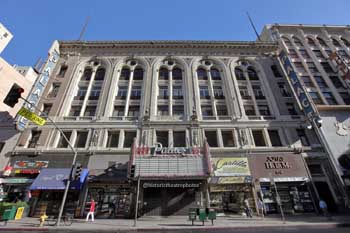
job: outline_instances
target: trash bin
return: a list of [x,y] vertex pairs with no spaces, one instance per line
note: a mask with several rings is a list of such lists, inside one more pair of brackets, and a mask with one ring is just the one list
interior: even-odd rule
[[196,220],[197,212],[195,208],[190,208],[189,210],[188,217],[189,215],[189,220],[192,221],[192,225],[194,225],[194,221]]
[[215,209],[209,208],[208,213],[208,219],[211,220],[212,224],[213,225],[214,225],[214,221],[216,218],[216,213]]
[[199,220],[202,221],[202,222],[204,226],[204,222],[207,218],[206,212],[205,208],[199,208]]
[[14,206],[10,207],[12,208],[5,209],[2,217],[2,220],[5,221],[5,225],[6,225],[8,220],[13,220],[15,217],[16,211],[18,209]]

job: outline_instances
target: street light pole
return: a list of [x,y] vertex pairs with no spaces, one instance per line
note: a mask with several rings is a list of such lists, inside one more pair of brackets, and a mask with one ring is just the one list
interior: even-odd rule
[[56,226],[59,226],[62,216],[64,207],[66,200],[69,188],[70,185],[72,172],[75,165],[77,156],[77,152],[68,139],[64,133],[48,115],[44,112],[43,112],[27,100],[25,98],[21,97],[28,105],[29,103],[29,107],[33,107],[36,110],[43,114],[54,126],[61,134],[67,143],[69,147],[73,152],[74,153],[70,174],[66,183],[65,189],[61,204],[59,211],[59,213]]

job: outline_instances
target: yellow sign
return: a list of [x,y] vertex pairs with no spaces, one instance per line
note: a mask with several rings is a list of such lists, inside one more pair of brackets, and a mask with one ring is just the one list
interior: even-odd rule
[[240,183],[244,183],[245,181],[245,177],[219,177],[218,184],[225,184]]
[[34,113],[27,109],[23,107],[19,110],[18,115],[20,115],[36,124],[41,126],[45,124],[46,122],[46,120],[40,117]]
[[15,220],[21,219],[24,211],[24,207],[19,207],[17,210],[15,217]]
[[248,176],[250,175],[250,171],[248,163],[248,159],[244,157],[234,158],[230,157],[232,158],[212,158],[213,165],[214,171],[214,176]]

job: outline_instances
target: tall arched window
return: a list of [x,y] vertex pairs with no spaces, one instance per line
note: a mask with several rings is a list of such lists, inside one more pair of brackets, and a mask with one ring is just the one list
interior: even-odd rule
[[313,39],[312,39],[308,37],[307,40],[309,46],[316,46],[316,45]]
[[250,80],[259,80],[257,73],[253,67],[248,67],[247,70],[248,76]]
[[134,73],[133,80],[143,80],[143,74],[144,72],[142,68],[141,67],[137,67],[136,69],[135,67]]
[[200,69],[197,69],[197,75],[199,80],[207,80],[208,78],[206,70],[202,68],[198,68]]
[[326,47],[328,47],[324,40],[319,37],[317,37],[317,39],[321,46]]
[[337,39],[332,38],[332,42],[335,47],[341,47],[340,43],[336,40]]
[[101,67],[99,68],[98,68],[97,72],[96,70],[95,80],[103,81],[105,76],[105,68]]
[[215,80],[221,80],[220,72],[219,70],[215,68],[211,68],[210,72],[211,74],[212,79]]
[[163,69],[162,67],[159,71],[159,79],[162,80],[168,80],[169,78],[169,71],[168,69],[163,67]]
[[350,47],[350,44],[348,40],[347,40],[342,37],[341,39],[345,46]]
[[244,74],[242,70],[243,69],[241,69],[237,67],[235,69],[235,75],[237,80],[245,80]]
[[172,76],[173,80],[182,80],[182,71],[181,69],[176,67],[176,69],[175,67],[172,71]]
[[293,39],[295,44],[299,47],[303,47],[303,45],[301,41],[300,42],[300,38],[299,40],[298,38],[294,36]]
[[83,75],[81,79],[83,81],[89,81],[91,79],[92,73],[92,68],[88,67],[86,68],[85,69]]
[[120,80],[129,80],[130,78],[130,69],[127,67],[123,67],[121,71],[120,78]]

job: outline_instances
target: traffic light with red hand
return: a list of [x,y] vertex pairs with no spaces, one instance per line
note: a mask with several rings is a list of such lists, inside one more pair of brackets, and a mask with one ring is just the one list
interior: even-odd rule
[[9,92],[5,98],[3,102],[4,103],[12,108],[16,105],[21,97],[21,95],[24,91],[24,89],[18,85],[19,84],[14,83]]

